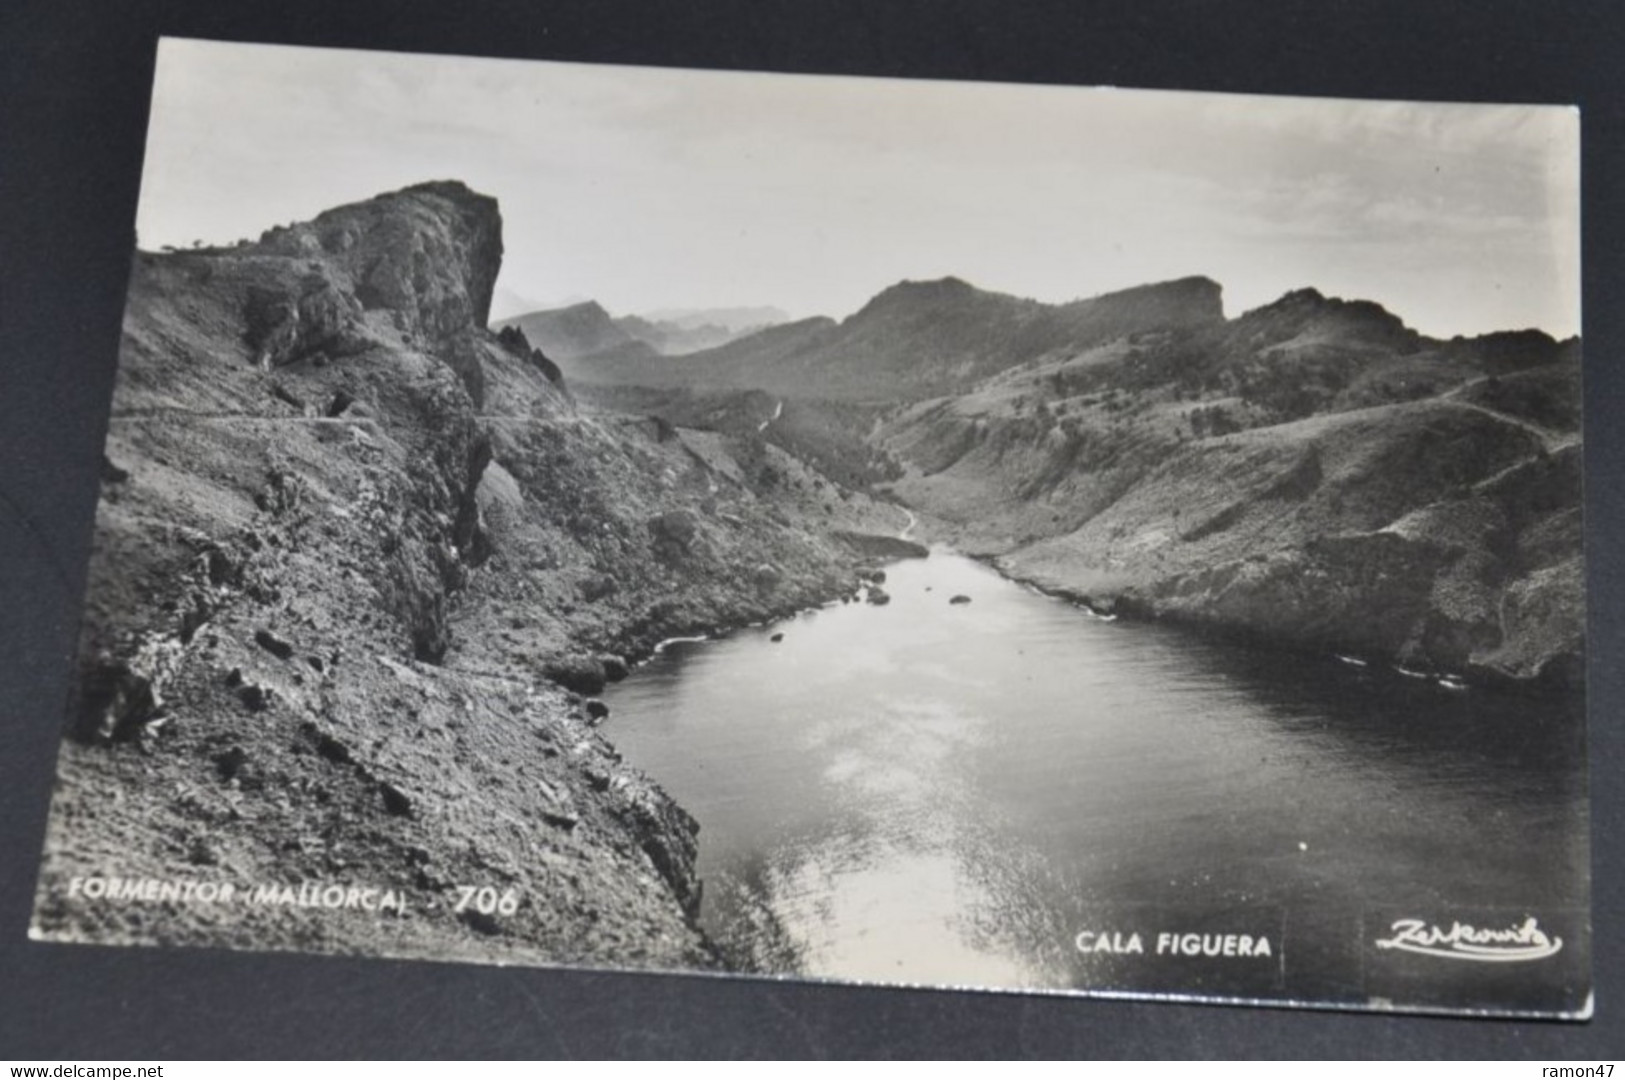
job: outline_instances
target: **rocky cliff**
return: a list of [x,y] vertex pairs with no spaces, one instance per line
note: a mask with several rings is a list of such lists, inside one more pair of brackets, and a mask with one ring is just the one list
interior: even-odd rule
[[87,596],[79,686],[60,763],[33,933],[46,939],[213,944],[412,956],[653,966],[707,966],[714,957],[696,927],[695,822],[615,752],[598,690],[666,636],[767,617],[847,589],[860,554],[846,537],[893,528],[896,512],[836,487],[751,427],[700,432],[648,417],[588,418],[524,335],[484,330],[503,243],[497,204],[455,183],[429,183],[339,209],[235,247],[135,257]]

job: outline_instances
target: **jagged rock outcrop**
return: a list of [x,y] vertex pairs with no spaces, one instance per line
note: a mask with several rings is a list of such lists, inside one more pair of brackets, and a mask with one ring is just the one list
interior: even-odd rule
[[495,199],[474,193],[457,181],[423,183],[360,203],[328,210],[310,222],[268,230],[255,246],[266,254],[318,258],[323,265],[344,270],[356,299],[368,310],[384,310],[403,331],[439,340],[481,330],[488,319],[492,293],[503,255],[500,213]]
[[531,346],[523,331],[518,326],[505,326],[498,332],[497,341],[515,355],[531,362],[552,382],[556,384],[561,383],[562,373],[558,366],[540,350]]
[[[852,554],[829,531],[875,531],[889,515],[860,497],[832,500],[802,461],[744,438],[587,418],[531,348],[483,329],[503,246],[495,201],[451,182],[417,185],[228,248],[135,257],[108,446],[86,606],[79,695],[63,750],[34,927],[37,937],[126,942],[157,940],[446,958],[692,967],[715,963],[695,922],[694,823],[598,733],[603,707],[588,698],[665,636],[763,618],[836,593],[850,576]],[[89,904],[69,896],[69,881],[82,876],[232,882],[248,898],[236,903]],[[406,897],[404,913],[286,903],[278,898],[333,885]],[[491,905],[458,904],[467,888],[490,890]],[[773,565],[774,578],[738,574],[737,567]]]

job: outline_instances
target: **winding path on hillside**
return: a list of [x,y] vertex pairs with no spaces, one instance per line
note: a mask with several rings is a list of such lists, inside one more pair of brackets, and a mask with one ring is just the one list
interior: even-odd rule
[[1580,441],[1580,434],[1556,431],[1508,413],[1471,401],[1463,400],[1460,395],[1477,385],[1487,381],[1494,376],[1480,376],[1438,396],[1438,400],[1457,407],[1469,409],[1521,428],[1541,439],[1547,451],[1556,451]]

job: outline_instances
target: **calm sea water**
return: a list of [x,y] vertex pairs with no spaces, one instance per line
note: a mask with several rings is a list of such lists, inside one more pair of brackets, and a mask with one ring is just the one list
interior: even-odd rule
[[[1581,702],[1449,688],[1382,668],[1219,644],[1173,628],[1108,621],[1005,580],[973,561],[942,552],[888,567],[889,606],[839,605],[709,642],[675,644],[610,691],[610,735],[630,763],[650,773],[701,822],[702,923],[741,969],[873,981],[1010,987],[1204,989],[1144,981],[1145,960],[1079,952],[1080,929],[1157,928],[1185,912],[1239,912],[1247,926],[1273,927],[1276,981],[1262,996],[1353,1001],[1370,997],[1362,954],[1372,920],[1395,908],[1440,920],[1481,911],[1547,914],[1586,905],[1586,813]],[[1468,979],[1464,964],[1444,962],[1440,979]]]

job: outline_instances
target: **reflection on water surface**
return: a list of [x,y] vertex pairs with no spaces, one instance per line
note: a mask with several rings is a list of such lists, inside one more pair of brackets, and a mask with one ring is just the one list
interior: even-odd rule
[[676,644],[611,691],[611,736],[630,762],[650,773],[701,822],[702,922],[741,967],[863,980],[1057,988],[1111,985],[1123,969],[1077,952],[1073,939],[1102,909],[1136,904],[1282,912],[1297,935],[1290,989],[1297,996],[1353,994],[1358,918],[1375,905],[1584,906],[1586,838],[1580,703],[1449,688],[1382,669],[1219,644],[1168,627],[1108,622],[1009,582],[972,561],[942,552],[888,568],[889,606],[839,605],[713,642]]

